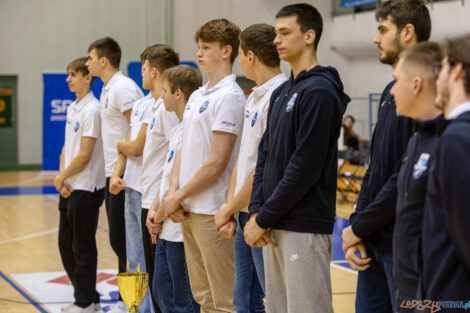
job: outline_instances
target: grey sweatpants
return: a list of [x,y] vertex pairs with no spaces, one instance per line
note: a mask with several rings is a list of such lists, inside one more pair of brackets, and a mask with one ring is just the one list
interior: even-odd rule
[[269,246],[263,247],[263,253],[265,269],[267,312],[272,313],[333,313],[331,280],[330,273],[330,264],[332,253],[331,235],[291,232],[293,231],[271,230],[271,237],[279,245],[274,248]]

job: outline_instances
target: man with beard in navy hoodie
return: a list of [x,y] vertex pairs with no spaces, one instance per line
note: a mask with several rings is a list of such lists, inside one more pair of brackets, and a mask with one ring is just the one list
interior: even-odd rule
[[277,13],[276,36],[274,41],[281,59],[290,63],[292,70],[290,79],[273,92],[269,105],[267,128],[260,143],[249,209],[251,215],[244,231],[246,242],[251,246],[262,247],[265,266],[267,304],[271,313],[301,312],[333,312],[330,274],[331,246],[331,236],[335,219],[335,211],[337,172],[337,142],[346,105],[351,100],[344,94],[342,83],[335,68],[319,66],[316,55],[317,48],[322,32],[322,18],[317,9],[307,4],[287,5]]
[[435,153],[439,139],[438,134],[445,125],[445,121],[440,110],[433,104],[437,94],[436,87],[436,68],[435,64],[439,65],[443,58],[443,52],[439,44],[432,42],[423,42],[404,50],[400,55],[399,61],[394,72],[395,83],[390,92],[394,97],[397,109],[397,113],[413,119],[414,133],[409,142],[398,176],[398,195],[393,238],[393,271],[398,289],[397,300],[398,312],[411,312],[407,301],[422,300],[422,295],[420,285],[420,278],[422,271],[422,260],[420,250],[422,240],[421,236],[427,183],[430,169],[435,159]]
[[[395,82],[393,81],[387,85],[381,96],[377,121],[372,138],[371,145],[370,163],[362,184],[355,211],[350,216],[351,225],[343,230],[343,249],[346,253],[346,258],[353,269],[359,270],[357,287],[356,308],[356,313],[387,313],[396,312],[396,286],[392,272],[393,268],[392,245],[395,212],[397,197],[397,186],[398,170],[412,132],[412,123],[411,119],[397,114],[394,99],[390,94],[390,90]],[[378,31],[373,41],[378,45],[380,53],[380,61],[395,67],[398,61],[399,52],[419,42],[428,40],[431,30],[431,22],[428,10],[422,0],[393,0],[380,3],[376,11],[376,17],[379,22]],[[357,257],[355,253],[361,253],[361,258]]]
[[434,104],[443,111],[445,116],[450,122],[440,139],[438,144],[435,161],[430,171],[430,176],[428,184],[423,226],[423,272],[422,279],[425,299],[436,301],[457,301],[439,303],[440,308],[445,312],[462,312],[470,299],[470,251],[469,247],[470,233],[470,194],[469,189],[470,181],[470,34],[448,40],[446,47],[446,56],[443,61],[437,83],[438,95]]

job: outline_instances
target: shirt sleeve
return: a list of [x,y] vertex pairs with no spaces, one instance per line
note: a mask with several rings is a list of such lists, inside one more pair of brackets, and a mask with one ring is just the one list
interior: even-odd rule
[[94,111],[89,111],[85,112],[83,120],[83,124],[82,137],[87,137],[98,138],[100,134],[101,128],[101,121],[100,114],[99,110],[92,110]]
[[170,140],[174,127],[179,123],[178,118],[174,112],[169,112],[163,107],[161,113],[161,115],[163,131],[167,140]]
[[335,113],[338,101],[331,92],[319,89],[306,93],[299,97],[299,106],[298,129],[296,139],[296,148],[289,161],[283,176],[271,195],[262,205],[256,218],[257,224],[263,228],[269,228],[285,215],[305,194],[310,189],[312,185],[316,184],[322,173],[325,162],[328,157],[329,148],[321,149],[317,147],[328,147],[332,131],[335,124],[339,122],[339,114]]
[[242,133],[243,125],[244,100],[239,95],[235,94],[225,94],[216,104],[214,110],[214,115],[212,125],[212,131],[220,131],[225,132],[232,133],[238,136]]
[[123,113],[133,108],[134,103],[144,95],[138,86],[132,87],[134,86],[124,86],[126,87],[117,88],[114,92],[113,97],[114,105],[118,108],[121,113]]
[[154,103],[153,101],[149,101],[146,108],[145,107],[145,112],[142,120],[142,124],[150,124],[151,120],[152,120],[153,112],[152,108]]
[[[397,170],[390,177],[372,202],[362,211],[357,211],[353,218],[350,218],[352,229],[355,235],[362,239],[364,239],[375,232],[394,219],[395,215],[395,210],[398,193],[397,186],[397,182],[399,169],[399,165],[397,165]],[[399,159],[398,164],[403,163]]]
[[259,144],[258,149],[258,156],[254,176],[250,201],[248,208],[250,214],[259,212],[260,209],[264,202],[263,187],[264,168],[266,162],[267,148],[269,140],[269,118],[271,110],[271,104],[273,103],[273,99],[278,95],[275,90],[270,97],[269,104],[266,108],[267,112],[264,118],[265,124],[264,129],[264,133]]
[[470,200],[468,189],[470,182],[470,162],[468,162],[468,151],[470,151],[470,141],[466,132],[462,132],[459,134],[452,134],[452,136],[446,136],[441,139],[438,149],[437,172],[440,189],[445,215],[445,221],[452,241],[459,259],[463,264],[468,272],[470,272],[470,251],[468,241],[470,237],[470,227],[467,225],[470,220],[469,200]]

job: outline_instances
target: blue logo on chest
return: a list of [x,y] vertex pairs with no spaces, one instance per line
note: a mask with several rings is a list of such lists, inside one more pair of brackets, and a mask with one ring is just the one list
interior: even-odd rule
[[174,154],[174,150],[171,150],[169,154],[169,157],[167,161],[169,163],[173,158]]
[[140,120],[139,120],[141,123],[145,114],[145,111],[143,111],[140,117]]
[[209,101],[206,100],[200,107],[199,109],[199,113],[203,113],[208,107],[209,105]]
[[297,98],[297,93],[294,93],[294,94],[287,104],[286,108],[286,112],[288,112],[292,111],[295,104],[296,96]]
[[79,123],[77,120],[76,122],[73,129],[75,133],[76,132],[79,130]]
[[254,126],[257,120],[258,112],[256,112],[251,122],[251,127],[255,127]]
[[419,158],[417,162],[414,166],[413,171],[413,177],[415,180],[420,178],[425,171],[426,171],[428,167],[428,163],[430,156],[428,153],[422,153]]
[[155,120],[156,122],[155,118],[153,118],[150,125],[150,129],[152,130],[155,124]]

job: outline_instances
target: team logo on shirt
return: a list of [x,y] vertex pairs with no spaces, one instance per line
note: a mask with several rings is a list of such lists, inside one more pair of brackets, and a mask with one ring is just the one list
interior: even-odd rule
[[249,118],[249,114],[250,114],[249,110],[246,110],[245,113],[245,118]]
[[199,109],[199,113],[202,113],[208,108],[209,102],[207,99],[200,107]]
[[75,133],[76,132],[77,132],[79,128],[79,123],[77,120],[76,122],[73,129]]
[[155,124],[155,120],[156,122],[155,118],[153,118],[150,125],[150,130],[152,130]]
[[286,112],[288,112],[292,111],[295,104],[296,96],[297,98],[297,93],[294,93],[294,94],[287,104],[286,108]]
[[142,113],[139,120],[141,123],[145,114],[145,111],[142,111]]
[[105,104],[105,108],[109,107],[108,106],[109,98],[106,98]]
[[413,178],[416,179],[420,178],[425,171],[427,170],[428,166],[428,164],[427,166],[430,156],[430,154],[426,153],[422,153],[419,158],[417,162],[414,166],[413,171]]
[[251,127],[255,127],[254,126],[257,120],[258,112],[256,112],[251,122]]
[[189,102],[186,107],[186,110],[190,110],[191,108],[189,104]]
[[174,150],[171,150],[169,154],[169,157],[167,161],[169,163],[173,158],[174,154]]

